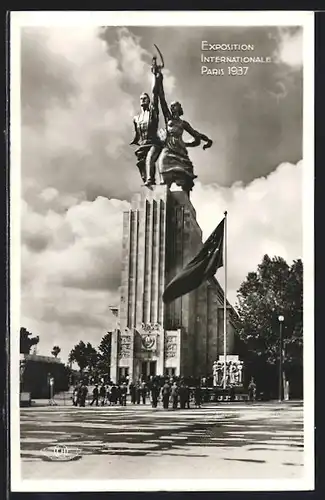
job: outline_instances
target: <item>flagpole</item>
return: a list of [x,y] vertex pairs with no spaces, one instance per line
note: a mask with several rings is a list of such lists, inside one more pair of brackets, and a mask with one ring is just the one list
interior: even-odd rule
[[225,217],[224,228],[224,340],[223,344],[224,348],[224,369],[223,384],[223,388],[226,389],[226,371],[227,342],[227,211],[224,212]]

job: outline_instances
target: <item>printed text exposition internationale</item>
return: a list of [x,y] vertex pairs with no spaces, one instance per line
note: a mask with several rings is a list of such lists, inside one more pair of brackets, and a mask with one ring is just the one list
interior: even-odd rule
[[211,43],[207,41],[201,41],[201,50],[204,51],[254,51],[256,47],[252,44],[240,44],[234,43],[236,44]]

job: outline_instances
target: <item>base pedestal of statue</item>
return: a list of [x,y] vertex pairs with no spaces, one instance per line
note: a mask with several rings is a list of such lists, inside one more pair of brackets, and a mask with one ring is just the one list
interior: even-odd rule
[[[133,197],[130,208],[123,216],[122,266],[119,313],[119,328],[115,330],[112,337],[111,377],[114,382],[127,377],[129,381],[158,376],[206,376],[210,374],[213,361],[223,352],[223,290],[215,278],[205,282],[198,289],[177,299],[169,304],[164,304],[162,300],[163,291],[171,279],[195,256],[202,246],[202,232],[196,218],[196,212],[187,194],[179,188],[171,189],[165,185],[157,185],[149,189],[145,187]],[[229,304],[228,313],[228,331],[227,352],[232,352],[234,329],[232,320],[234,312]]]

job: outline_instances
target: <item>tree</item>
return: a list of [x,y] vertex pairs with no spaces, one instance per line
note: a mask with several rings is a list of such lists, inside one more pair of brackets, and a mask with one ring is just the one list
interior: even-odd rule
[[106,332],[108,333],[104,335],[98,348],[98,349],[100,352],[101,356],[108,360],[110,360],[111,354],[111,332]]
[[242,348],[242,355],[250,369],[250,374],[256,376],[270,390],[275,389],[277,382],[276,368],[278,363],[280,348],[279,326],[278,315],[284,315],[283,334],[284,359],[283,364],[285,372],[292,381],[300,384],[298,392],[302,389],[303,312],[303,265],[301,259],[296,260],[290,267],[282,257],[271,258],[266,254],[255,272],[250,272],[238,291],[238,312],[240,320],[238,334]]
[[72,363],[72,362],[76,362],[79,366],[80,372],[84,371],[87,368],[92,369],[96,366],[98,359],[98,354],[95,348],[89,342],[86,344],[82,341],[74,346],[69,355],[68,361]]
[[99,360],[98,364],[99,372],[100,374],[105,376],[110,375],[111,348],[111,332],[108,332],[108,333],[104,335],[98,348],[99,352]]
[[27,330],[26,328],[22,327],[20,329],[20,353],[23,354],[29,354],[32,346],[38,344],[39,342],[39,336],[33,337],[31,337],[32,333]]
[[53,355],[56,359],[57,357],[61,351],[61,348],[58,346],[54,346],[51,352],[52,356]]

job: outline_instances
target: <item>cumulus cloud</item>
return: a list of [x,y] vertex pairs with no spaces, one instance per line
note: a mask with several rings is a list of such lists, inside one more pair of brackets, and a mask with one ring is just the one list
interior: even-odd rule
[[108,289],[115,290],[119,280],[122,225],[122,211],[128,209],[128,202],[100,197],[93,202],[84,201],[69,208],[63,215],[50,210],[43,214],[35,213],[23,203],[22,226],[22,238],[24,251],[22,261],[24,282],[31,287],[36,276],[41,276],[43,283],[47,283],[49,287],[53,284],[84,289]]
[[[59,332],[61,324],[61,340],[68,353],[78,335],[99,340],[113,321],[108,310],[109,303],[118,303],[118,288],[120,283],[122,226],[122,213],[129,208],[128,202],[100,197],[93,202],[83,201],[71,207],[64,213],[57,213],[50,208],[42,214],[35,212],[23,202],[22,210],[22,324],[28,328],[32,327],[42,332],[42,349],[49,352],[53,339],[53,332]],[[70,332],[69,336],[65,335],[67,327]]]
[[302,66],[303,62],[303,30],[300,28],[280,28],[279,31],[279,37],[278,46],[275,52],[275,58],[276,60],[294,68],[298,69]]
[[43,282],[41,276],[36,276],[31,291],[23,287],[21,297],[22,302],[21,317],[22,324],[35,334],[40,335],[39,354],[50,355],[53,345],[59,345],[61,349],[61,356],[66,362],[71,348],[81,340],[90,341],[96,346],[106,332],[115,327],[115,319],[109,310],[109,305],[117,303],[116,293],[98,290],[86,291],[54,285],[49,286],[48,282]]
[[[261,261],[264,254],[281,256],[289,262],[294,259],[302,257],[302,160],[296,164],[284,163],[268,176],[259,178],[246,186],[241,183],[236,183],[228,189],[215,185],[205,186],[197,184],[192,196],[192,202],[196,208],[198,221],[203,231],[203,239],[206,239],[223,216],[224,210],[228,212],[227,220],[228,234],[227,242],[229,299],[234,305],[236,300],[236,292],[249,271],[253,271]],[[216,275],[222,286],[225,278],[221,268]]]

